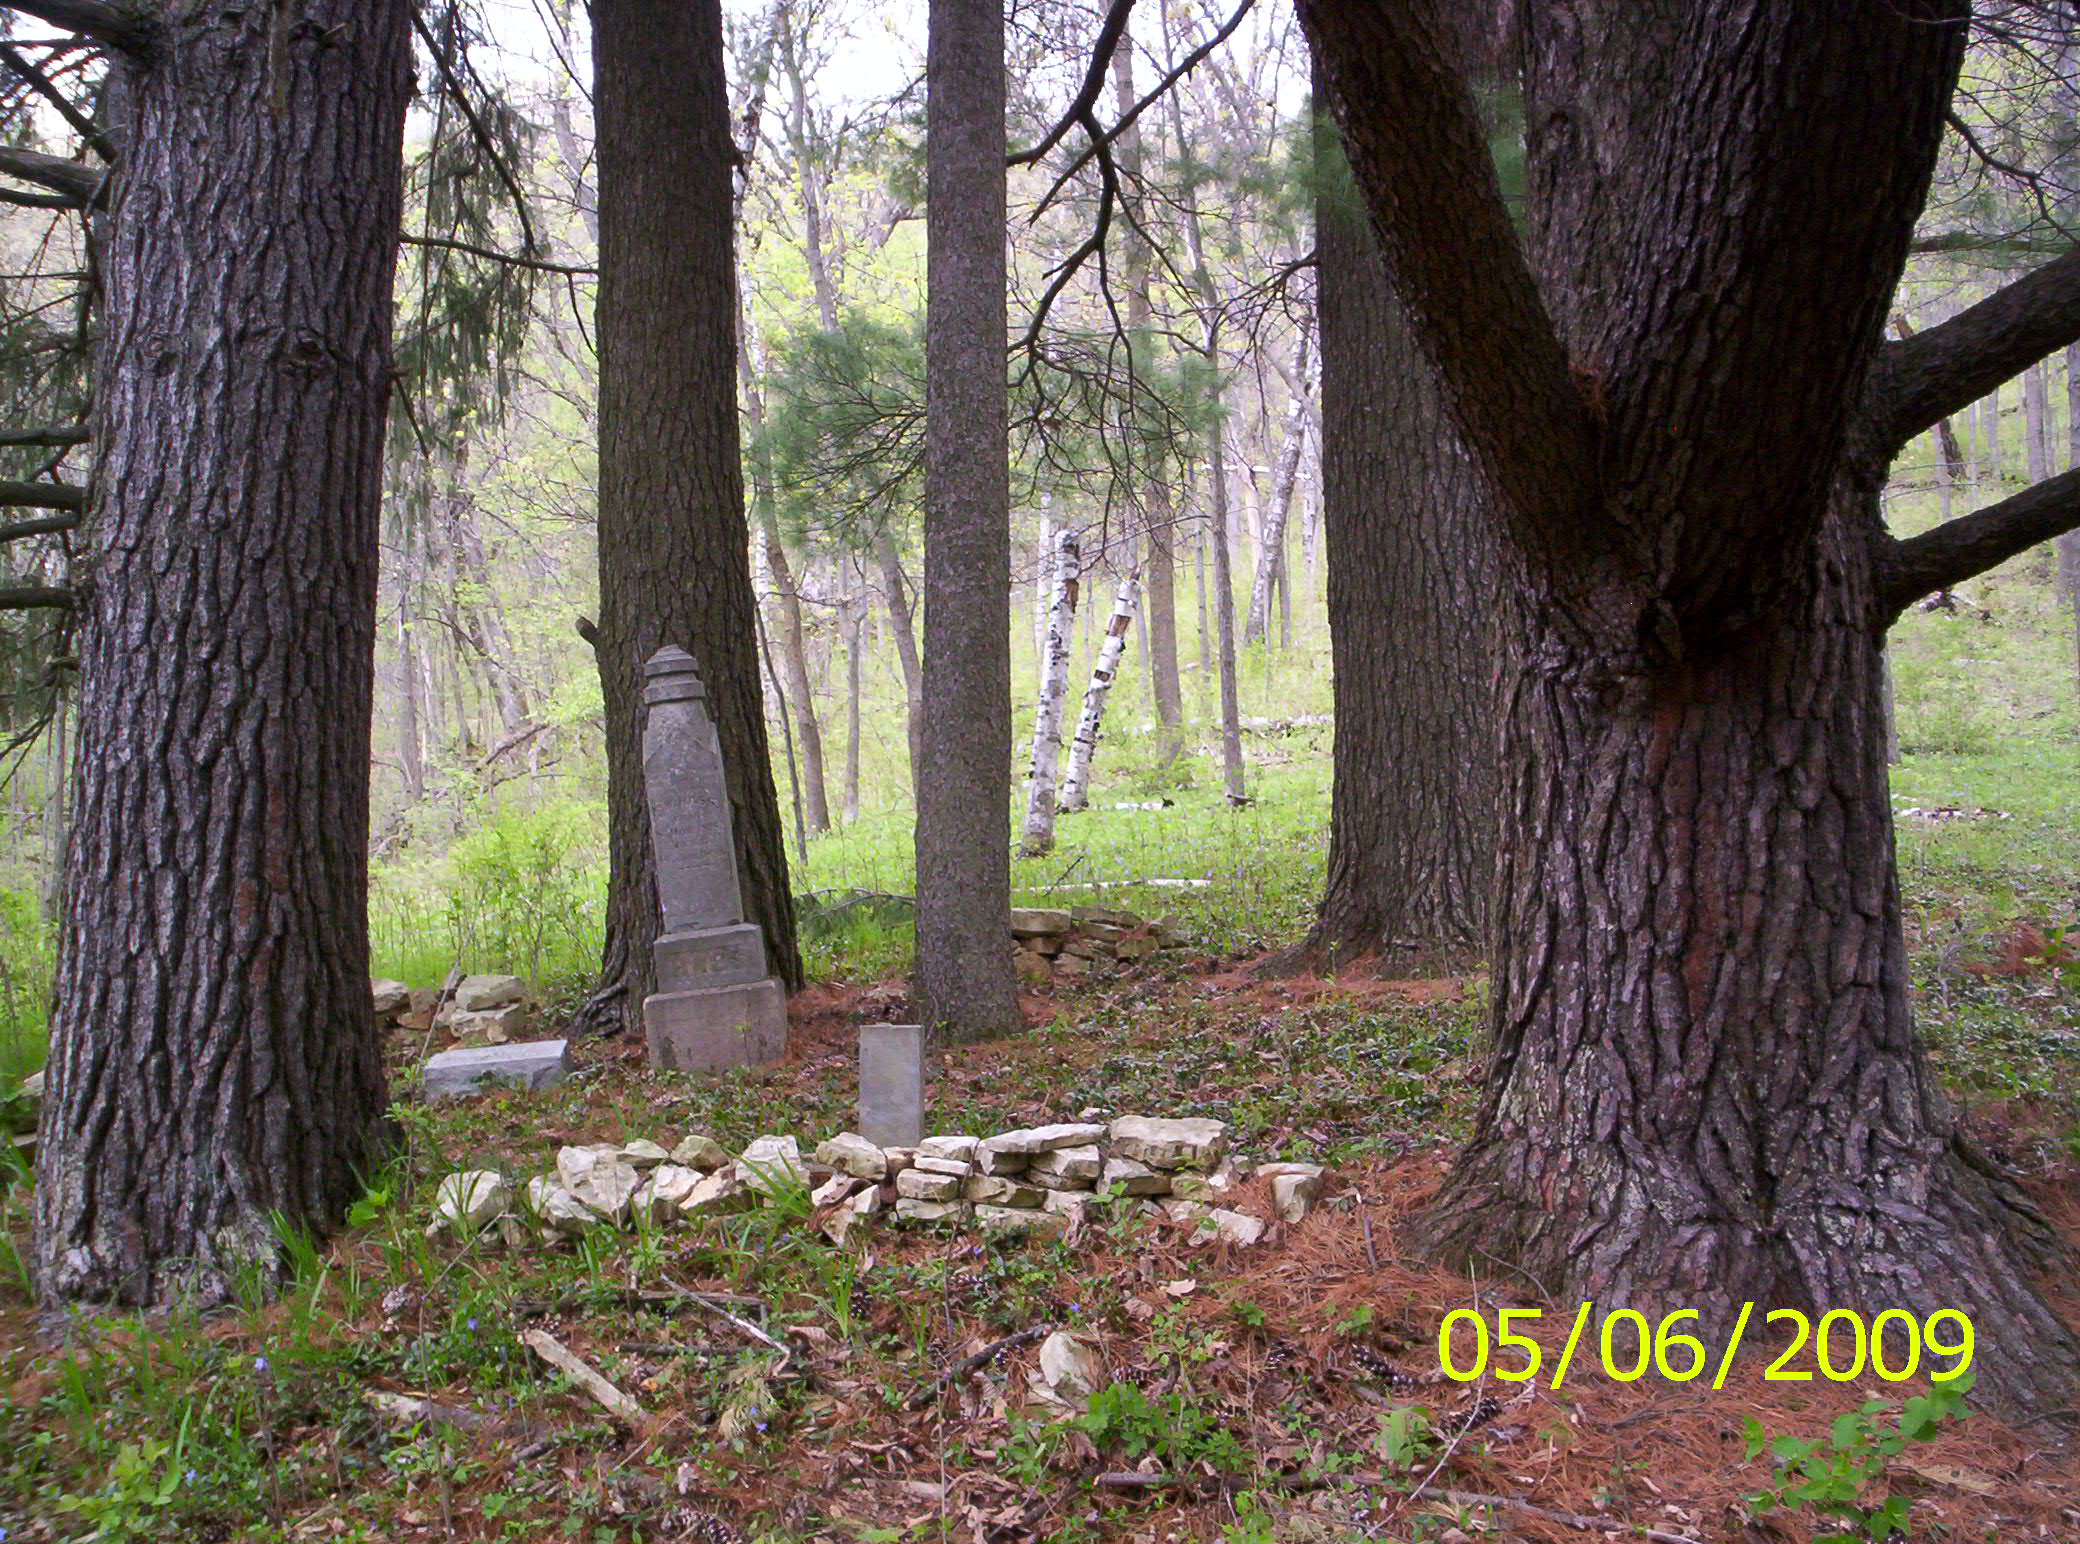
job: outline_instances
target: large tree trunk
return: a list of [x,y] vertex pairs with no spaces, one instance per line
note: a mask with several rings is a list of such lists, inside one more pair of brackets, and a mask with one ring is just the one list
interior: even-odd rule
[[1507,607],[1511,665],[1505,690],[1502,855],[1496,897],[1493,1066],[1475,1137],[1422,1227],[1421,1240],[1455,1262],[1511,1261],[1562,1300],[1695,1308],[1724,1335],[1745,1303],[1972,1313],[1982,1357],[2002,1345],[2000,1399],[2023,1402],[2069,1389],[2074,1341],[2028,1284],[2053,1256],[2053,1234],[2021,1195],[1962,1137],[1909,1028],[1908,979],[1892,840],[1868,533],[1878,514],[1870,496],[1843,500],[1815,547],[1799,593],[1741,643],[1615,701],[1589,701],[1566,686],[1576,645],[1538,617],[1535,594]]
[[366,913],[369,766],[384,419],[391,382],[391,294],[401,197],[401,139],[410,79],[408,8],[398,0],[309,0],[299,26],[281,34],[267,11],[217,1],[161,11],[148,62],[114,57],[115,132],[123,150],[102,258],[106,329],[97,381],[96,580],[81,633],[78,780],[35,1206],[35,1255],[47,1295],[146,1304],[223,1300],[242,1270],[276,1265],[281,1221],[322,1230],[336,1221],[377,1162],[385,1083],[369,1012]]
[[[2017,1190],[1960,1137],[1913,1036],[1884,768],[1878,649],[1900,607],[2080,522],[2080,478],[2070,474],[1909,541],[1886,536],[1876,502],[1886,466],[1903,443],[2072,337],[2080,324],[2080,261],[2060,260],[1913,342],[1884,345],[1883,323],[1927,189],[1967,34],[1962,0],[1856,5],[1825,29],[1792,0],[1669,0],[1649,26],[1615,10],[1574,9],[1568,29],[1525,28],[1528,243],[1516,239],[1470,92],[1438,44],[1441,4],[1354,8],[1300,0],[1391,275],[1471,460],[1487,483],[1503,587],[1501,825],[1492,932],[1492,1061],[1474,1137],[1416,1235],[1450,1259],[1515,1267],[1571,1303],[1699,1310],[1726,1335],[1740,1305],[1964,1311],[1976,1322],[1980,1395],[2008,1412],[2070,1407],[2078,1344],[2034,1289],[2054,1239]],[[1841,111],[1802,111],[1819,91]]]
[[1009,470],[1008,465],[1004,14],[998,0],[932,0],[929,11],[927,133],[927,398],[925,510],[923,765],[917,776],[917,1011],[936,1039],[963,1041],[1020,1027],[1007,925],[1010,890]]
[[660,921],[641,753],[641,666],[660,647],[674,643],[692,654],[707,685],[727,770],[747,919],[762,926],[772,973],[791,988],[802,982],[782,825],[765,730],[741,471],[735,378],[736,308],[729,188],[734,149],[730,135],[719,0],[596,0],[594,45],[601,244],[598,325],[600,372],[599,566],[601,615],[594,641],[605,703],[610,867],[606,944],[600,983],[580,1023],[604,1031],[632,1027],[655,981],[652,952]]
[[1344,167],[1333,122],[1318,122],[1317,255],[1321,341],[1322,487],[1336,727],[1329,866],[1317,919],[1298,958],[1311,961],[1374,954],[1397,965],[1413,954],[1474,951],[1482,940],[1494,854],[1494,560],[1487,541],[1483,487],[1445,414],[1433,376],[1386,285],[1385,271]]

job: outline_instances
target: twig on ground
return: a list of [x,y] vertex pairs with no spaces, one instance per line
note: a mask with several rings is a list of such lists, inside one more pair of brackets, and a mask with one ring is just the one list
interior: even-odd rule
[[[722,1319],[753,1339],[782,1354],[783,1364],[792,1354],[790,1348],[761,1329],[724,1308],[720,1299],[725,1295],[696,1293],[679,1287],[666,1278],[668,1284],[685,1299]],[[759,1301],[728,1295],[726,1300],[743,1303]]]
[[1700,1544],[1694,1538],[1606,1517],[1572,1513],[1541,1507],[1520,1498],[1495,1494],[1420,1487],[1409,1495],[1412,1501],[1427,1495],[1461,1506],[1494,1506],[1584,1531],[1642,1537],[1654,1544]]
[[638,1403],[607,1380],[548,1332],[536,1329],[525,1332],[521,1337],[523,1343],[549,1364],[564,1372],[577,1386],[609,1412],[630,1420],[640,1420],[646,1414]]
[[955,1384],[1002,1352],[1017,1348],[1043,1338],[1052,1328],[1047,1324],[1038,1324],[1027,1328],[994,1342],[956,1364],[929,1386],[913,1394],[907,1402],[907,1409],[922,1408],[946,1388]]

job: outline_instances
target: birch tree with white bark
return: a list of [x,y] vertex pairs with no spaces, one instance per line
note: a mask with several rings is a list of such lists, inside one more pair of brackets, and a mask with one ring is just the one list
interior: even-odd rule
[[1069,763],[1058,806],[1063,813],[1087,809],[1091,771],[1107,699],[1114,684],[1139,605],[1141,588],[1138,571],[1122,579],[1084,698],[1078,727],[1071,746]]
[[1055,560],[1048,626],[1041,657],[1039,697],[1036,710],[1027,804],[1020,851],[1026,857],[1043,855],[1053,847],[1057,781],[1061,757],[1061,737],[1070,652],[1080,578],[1080,542],[1074,529],[1064,529],[1055,540]]

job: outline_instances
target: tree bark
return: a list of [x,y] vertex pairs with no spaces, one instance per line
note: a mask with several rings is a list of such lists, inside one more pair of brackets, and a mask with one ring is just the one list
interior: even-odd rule
[[[1885,314],[1926,195],[1967,34],[1962,0],[1856,6],[1822,30],[1791,0],[1666,0],[1651,16],[1575,9],[1566,28],[1524,28],[1529,247],[1516,242],[1466,85],[1443,57],[1436,4],[1359,9],[1301,0],[1392,279],[1495,508],[1490,525],[1504,582],[1500,850],[1491,932],[1493,1053],[1474,1137],[1415,1235],[1448,1260],[1506,1263],[1568,1301],[1701,1313],[1725,1325],[1742,1304],[1967,1312],[1976,1324],[1980,1397],[2008,1412],[2069,1409],[2079,1347],[2032,1282],[2057,1254],[2051,1229],[1958,1130],[1911,1030],[1878,686],[1883,629],[1907,596],[2080,523],[2080,483],[2056,479],[1906,543],[1884,535],[1877,496],[1902,439],[1955,408],[1972,372],[1934,369],[1908,402],[1877,374]],[[1961,318],[1883,356],[1912,366],[1960,337]]]
[[1483,938],[1495,843],[1495,565],[1487,540],[1485,492],[1445,415],[1434,377],[1387,286],[1385,271],[1343,163],[1334,125],[1325,118],[1316,124],[1318,307],[1321,336],[1322,492],[1336,733],[1328,875],[1317,918],[1294,964],[1372,954],[1396,968],[1412,957],[1477,951]]
[[601,245],[598,306],[600,459],[598,514],[601,612],[595,645],[605,703],[610,867],[606,941],[600,983],[580,1018],[581,1026],[606,1032],[634,1026],[655,981],[652,952],[660,921],[640,746],[642,663],[668,643],[688,650],[707,684],[727,771],[747,918],[763,928],[770,968],[791,989],[802,982],[782,824],[765,729],[741,470],[735,381],[736,295],[729,187],[735,150],[730,133],[719,0],[595,0],[594,45]]
[[931,0],[927,43],[927,400],[925,509],[923,770],[918,775],[917,1011],[936,1040],[965,1040],[1007,1032],[1020,1026],[1009,940],[1010,670],[1007,625],[1010,562],[1008,457],[1004,15],[998,0]]
[[2048,388],[2043,365],[2037,364],[2024,371],[2022,384],[2025,424],[2026,468],[2030,483],[2042,482],[2051,475],[2049,408]]
[[924,763],[921,742],[923,710],[922,697],[922,671],[916,642],[907,582],[893,535],[885,527],[875,536],[874,549],[884,588],[884,600],[888,610],[906,694],[906,724],[913,794]]
[[335,1223],[379,1160],[384,1079],[369,1014],[366,914],[369,765],[384,429],[410,57],[407,7],[395,0],[311,0],[285,40],[265,12],[216,0],[161,15],[149,57],[114,56],[115,135],[124,151],[100,262],[107,320],[96,384],[98,465],[91,517],[101,557],[81,633],[78,780],[35,1203],[35,1259],[45,1295],[146,1304],[224,1300],[242,1269],[274,1270],[281,1250],[278,1217],[322,1231]]
[[1139,575],[1130,574],[1121,584],[1085,694],[1077,731],[1072,741],[1068,770],[1063,784],[1059,808],[1064,811],[1081,811],[1087,807],[1090,776],[1107,698],[1114,682],[1139,603]]
[[865,607],[860,585],[848,562],[843,571],[844,589],[840,602],[840,619],[846,656],[847,686],[846,709],[846,755],[843,791],[843,818],[847,824],[857,823],[860,812],[860,788],[862,649],[865,630]]
[[1067,678],[1080,588],[1080,544],[1074,529],[1064,529],[1056,540],[1054,571],[1048,628],[1041,655],[1026,809],[1022,828],[1021,856],[1036,857],[1052,850]]
[[[2080,694],[2080,531],[2068,531],[2058,538],[2057,548],[2060,580],[2064,598],[2072,613],[2076,694]],[[2080,469],[2080,344],[2065,349],[2069,470]]]

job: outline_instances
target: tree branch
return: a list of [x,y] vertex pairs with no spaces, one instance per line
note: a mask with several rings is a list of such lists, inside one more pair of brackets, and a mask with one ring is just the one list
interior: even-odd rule
[[69,485],[37,482],[0,481],[0,508],[33,508],[77,511],[85,509],[86,497],[84,488]]
[[1944,417],[1969,405],[2039,360],[2080,339],[2080,246],[2010,283],[1952,319],[1882,348],[1864,395],[1864,419],[1888,450],[1894,451]]
[[91,437],[85,426],[74,425],[9,431],[0,431],[0,447],[64,447],[86,443]]
[[1880,621],[1885,626],[1920,597],[1961,583],[2038,544],[2080,527],[2080,468],[2075,468],[1973,513],[1950,520],[1921,535],[1904,540],[1879,537]]
[[103,132],[61,92],[45,73],[9,44],[0,41],[0,60],[22,81],[46,100],[81,137],[84,142],[106,161],[115,160],[114,147]]
[[0,186],[0,202],[10,206],[58,210],[76,210],[80,208],[80,201],[68,195],[55,193],[36,193]]
[[0,172],[65,195],[81,208],[90,203],[102,186],[102,172],[77,161],[12,147],[0,147]]
[[7,9],[47,22],[66,31],[77,33],[124,52],[141,55],[148,50],[155,29],[147,18],[127,8],[106,3],[102,0],[8,0]]
[[81,523],[82,518],[78,513],[53,516],[0,526],[0,544],[37,535],[50,534],[76,529]]
[[75,603],[74,592],[68,589],[40,586],[0,587],[0,611],[39,609],[70,609]]
[[1472,457],[1499,494],[1515,539],[1546,568],[1560,571],[1616,550],[1618,532],[1586,512],[1596,480],[1597,426],[1515,235],[1468,83],[1445,52],[1452,33],[1436,1],[1368,6],[1301,0],[1297,8],[1329,89],[1346,152],[1398,293],[1424,351],[1437,369],[1444,399]]
[[1111,0],[1094,46],[1092,58],[1077,95],[1050,131],[1032,148],[1007,157],[1007,166],[1012,168],[1037,162],[1052,150],[1071,128],[1082,122],[1095,108],[1111,66],[1112,58],[1125,31],[1135,0]]
[[544,260],[512,255],[454,239],[406,234],[399,237],[402,245],[456,251],[515,267],[577,277],[596,277],[599,269],[592,267],[560,264]]

